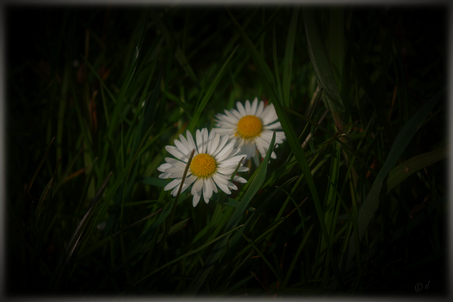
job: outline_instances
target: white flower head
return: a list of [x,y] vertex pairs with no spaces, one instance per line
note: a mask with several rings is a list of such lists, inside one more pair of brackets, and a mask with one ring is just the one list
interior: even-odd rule
[[[190,132],[186,131],[187,140],[183,135],[179,135],[180,140],[174,139],[175,146],[166,146],[166,150],[176,158],[165,157],[166,162],[158,167],[158,171],[164,172],[158,176],[162,179],[175,178],[171,182],[166,185],[164,189],[166,191],[172,189],[171,195],[176,196],[178,192],[187,163],[193,150],[195,151],[182,188],[181,193],[193,184],[191,192],[193,196],[193,207],[197,205],[202,195],[207,204],[214,193],[218,192],[217,187],[227,194],[231,194],[230,189],[237,190],[237,186],[230,181],[231,176],[236,169],[238,164],[245,155],[239,154],[240,149],[234,147],[235,140],[230,141],[227,135],[223,136],[213,131],[209,134],[208,129],[196,130],[196,144]],[[242,183],[248,182],[243,178],[236,175],[233,180]],[[242,163],[237,172],[243,172],[248,171],[248,167],[243,167]]]
[[[256,97],[251,104],[248,99],[243,107],[243,103],[237,102],[237,109],[228,110],[224,110],[225,114],[216,114],[216,126],[220,128],[212,129],[222,135],[227,135],[232,139],[236,139],[235,147],[241,148],[241,152],[247,155],[247,159],[253,158],[257,166],[259,163],[259,159],[256,150],[258,150],[262,158],[264,158],[270,145],[273,134],[273,130],[277,129],[281,129],[281,125],[279,121],[273,103],[265,107],[263,101],[258,102]],[[283,131],[276,131],[276,147],[283,142],[286,138]],[[271,158],[276,159],[276,154],[272,151]]]

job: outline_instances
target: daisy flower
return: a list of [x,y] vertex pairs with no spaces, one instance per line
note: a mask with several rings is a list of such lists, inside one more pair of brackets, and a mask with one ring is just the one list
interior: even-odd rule
[[[165,157],[166,162],[158,167],[158,171],[163,172],[158,178],[164,179],[173,178],[173,180],[165,186],[164,191],[172,190],[171,195],[176,197],[189,158],[193,150],[195,150],[194,155],[188,170],[181,192],[185,191],[189,186],[193,184],[191,191],[193,198],[193,207],[197,205],[202,195],[206,203],[208,203],[213,193],[217,193],[219,188],[227,194],[231,194],[230,189],[237,190],[237,186],[230,181],[232,173],[234,172],[239,162],[245,155],[239,154],[240,149],[235,147],[235,140],[230,141],[227,135],[223,136],[213,131],[209,134],[208,129],[196,130],[196,144],[189,130],[186,133],[186,138],[180,134],[179,136],[180,140],[174,139],[175,146],[166,146],[166,150],[176,158]],[[236,175],[233,179],[240,183],[247,183],[245,179]],[[248,168],[241,165],[237,172],[243,172],[248,171]]]
[[[241,148],[241,151],[247,155],[247,159],[253,158],[256,165],[259,165],[259,160],[256,150],[258,150],[263,159],[266,154],[272,139],[274,129],[281,129],[281,125],[278,119],[274,106],[271,104],[265,107],[263,101],[258,102],[256,97],[251,105],[248,99],[243,107],[243,103],[237,102],[237,109],[228,110],[224,110],[225,114],[216,114],[216,126],[220,128],[212,129],[222,135],[228,135],[230,139],[236,139],[235,147]],[[286,137],[283,131],[276,131],[276,147],[284,141]],[[272,151],[271,158],[276,159],[276,154]]]

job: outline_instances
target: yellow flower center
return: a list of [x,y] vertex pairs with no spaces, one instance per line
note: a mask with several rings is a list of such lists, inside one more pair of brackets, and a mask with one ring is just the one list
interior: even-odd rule
[[190,163],[190,168],[193,174],[198,177],[205,178],[211,176],[216,170],[217,165],[215,159],[211,156],[207,154],[197,154],[192,160],[191,165]]
[[235,136],[241,135],[242,137],[246,139],[253,138],[257,136],[259,136],[262,131],[262,124],[261,119],[253,115],[246,115],[240,119],[237,125],[237,132]]

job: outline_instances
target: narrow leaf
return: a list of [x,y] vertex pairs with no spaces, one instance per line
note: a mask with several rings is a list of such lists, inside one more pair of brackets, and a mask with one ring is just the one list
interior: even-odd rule
[[[423,105],[403,127],[396,138],[394,143],[381,170],[378,174],[374,183],[367,197],[362,205],[358,214],[359,240],[361,240],[365,232],[372,217],[378,206],[381,190],[383,183],[393,166],[404,151],[423,123],[426,118],[437,102],[445,93],[445,88],[442,88],[427,102]],[[346,272],[350,268],[352,259],[356,251],[355,241],[354,238],[355,234],[353,233],[350,238],[347,256],[343,257],[342,264]]]
[[433,164],[438,161],[443,159],[447,157],[448,153],[448,146],[443,146],[445,147],[438,148],[434,150],[414,157],[402,163],[390,171],[387,181],[387,193],[388,193],[401,182],[414,173],[424,168]]
[[325,47],[321,34],[315,21],[313,9],[309,8],[303,10],[306,36],[308,44],[308,52],[320,85],[324,89],[324,93],[326,105],[332,112],[344,112],[345,108],[339,92],[339,89],[335,79]]
[[88,210],[79,223],[74,232],[54,272],[51,280],[49,284],[49,289],[56,290],[61,280],[61,276],[63,272],[75,250],[89,219],[91,213],[95,205],[102,195],[109,180],[113,172],[111,172],[105,180],[95,195],[92,201]]

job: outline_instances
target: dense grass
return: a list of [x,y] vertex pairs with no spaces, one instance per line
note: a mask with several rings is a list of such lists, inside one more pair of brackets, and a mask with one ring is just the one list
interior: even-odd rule
[[[271,7],[175,7],[46,8],[8,7],[7,132],[7,205],[6,286],[8,295],[36,294],[137,296],[141,295],[259,297],[446,294],[446,169],[447,143],[445,115],[446,13],[442,7],[431,8]],[[249,182],[230,195],[216,193],[208,205],[201,201],[194,209],[189,189],[175,199],[162,188],[169,182],[158,178],[157,168],[169,154],[165,149],[182,132],[214,127],[214,114],[256,97],[274,105],[287,140],[277,148],[277,160],[264,160],[258,168],[249,162],[250,171],[242,174]],[[430,287],[417,294],[414,288],[419,282]]]

